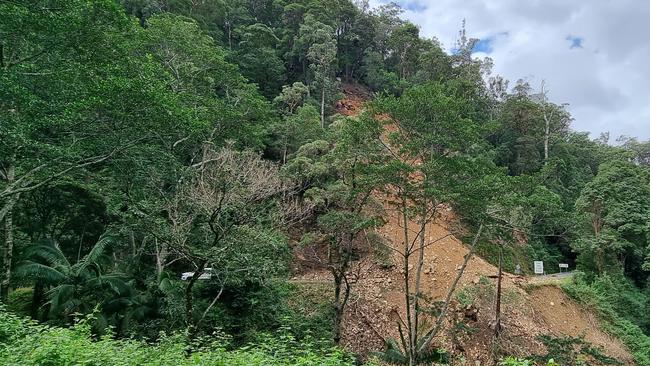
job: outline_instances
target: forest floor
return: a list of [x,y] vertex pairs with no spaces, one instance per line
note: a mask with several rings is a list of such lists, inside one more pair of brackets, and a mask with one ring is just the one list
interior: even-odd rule
[[[630,353],[620,341],[601,330],[596,316],[567,297],[554,281],[525,277],[504,273],[502,284],[502,333],[497,344],[494,337],[495,295],[497,267],[474,255],[462,277],[453,303],[445,322],[445,331],[434,341],[435,345],[445,348],[459,364],[476,365],[493,365],[494,353],[527,356],[534,354],[545,354],[545,348],[538,336],[545,335],[556,337],[583,337],[588,342],[603,349],[605,354],[629,365],[634,364]],[[382,350],[387,339],[399,339],[396,322],[398,317],[405,318],[405,295],[402,272],[397,255],[380,262],[369,247],[354,264],[353,270],[358,272],[358,282],[354,284],[345,315],[342,343],[348,349],[364,355]],[[468,246],[451,233],[457,231],[458,223],[451,210],[443,209],[426,233],[427,239],[439,241],[425,248],[422,287],[429,301],[443,300],[468,251]],[[307,286],[311,283],[331,283],[331,275],[326,269],[308,261],[298,251],[293,281]],[[358,85],[343,84],[345,97],[335,105],[340,114],[351,116],[359,114],[371,94]],[[387,245],[396,249],[400,247],[404,225],[397,214],[384,206],[384,217],[387,223],[376,232]],[[407,228],[413,233],[419,231],[416,222],[407,222]],[[375,197],[379,203],[382,197]]]

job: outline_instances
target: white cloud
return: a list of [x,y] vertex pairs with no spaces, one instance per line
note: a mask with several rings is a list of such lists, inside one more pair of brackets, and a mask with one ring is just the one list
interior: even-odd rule
[[[593,136],[608,130],[613,137],[624,134],[650,140],[650,1],[642,0],[446,0],[427,1],[423,0],[409,0],[410,8],[418,11],[405,11],[405,17],[419,25],[423,36],[437,37],[448,50],[454,45],[462,20],[466,18],[468,35],[475,38],[492,38],[490,56],[495,60],[494,72],[502,75],[514,82],[521,77],[526,79],[537,88],[543,78],[547,81],[551,100],[558,103],[569,103],[569,108],[575,119],[573,129],[591,132]],[[373,7],[388,1],[382,0],[370,0]]]

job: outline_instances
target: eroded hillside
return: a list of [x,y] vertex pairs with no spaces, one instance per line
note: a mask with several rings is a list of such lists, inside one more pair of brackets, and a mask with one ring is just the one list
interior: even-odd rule
[[[586,344],[602,350],[603,354],[629,365],[634,365],[632,356],[621,342],[601,330],[597,317],[570,299],[556,286],[505,273],[503,277],[502,308],[502,332],[498,344],[500,354],[510,354],[524,357],[547,354],[547,347],[542,343],[543,335],[552,338],[570,337],[583,338]],[[382,205],[382,215],[386,223],[374,233],[369,233],[363,239],[368,245],[353,266],[359,281],[354,285],[344,319],[343,346],[364,355],[382,350],[387,339],[399,339],[397,320],[405,317],[405,292],[399,256],[392,249],[398,250],[402,245],[404,224],[397,213],[391,211],[389,205]],[[455,294],[451,310],[445,321],[445,330],[434,341],[435,345],[443,347],[456,359],[464,360],[467,365],[479,360],[481,364],[492,364],[495,349],[494,328],[497,268],[475,255],[469,262]],[[425,247],[422,286],[424,294],[433,302],[444,299],[469,250],[465,244],[454,235],[459,225],[451,209],[443,208],[427,230],[426,239],[435,244]],[[308,256],[301,256],[302,262],[294,281],[308,286],[316,284],[325,285],[330,281],[330,274],[316,263],[309,263]],[[347,97],[336,104],[341,114],[352,115],[359,113],[367,95],[360,87],[347,85],[344,89]],[[383,258],[378,258],[377,249],[372,249],[371,241],[381,241],[390,250],[383,250]],[[414,236],[420,227],[410,220],[405,226]],[[375,197],[377,202],[383,202],[383,197]]]

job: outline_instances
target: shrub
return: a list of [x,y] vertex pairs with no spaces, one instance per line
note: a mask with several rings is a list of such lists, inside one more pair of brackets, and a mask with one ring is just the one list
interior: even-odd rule
[[298,341],[286,332],[273,336],[268,336],[260,343],[228,351],[221,337],[213,337],[201,343],[203,347],[193,347],[191,353],[184,336],[177,334],[168,336],[162,335],[159,342],[150,344],[135,340],[117,340],[108,335],[95,340],[91,335],[89,318],[82,320],[70,329],[38,325],[31,321],[24,320],[0,308],[0,364],[10,366],[18,365],[25,366],[35,365],[44,366],[70,365],[119,366],[151,365],[161,366],[172,365],[189,366],[193,365],[212,366],[264,365],[277,366],[299,365],[308,366],[354,366],[354,357],[337,348],[329,347],[320,347],[319,343],[308,340]]
[[506,357],[506,358],[502,360],[499,364],[501,366],[534,366],[533,362],[529,360],[527,360],[511,357]]
[[8,310],[18,314],[25,315],[25,316],[29,315],[32,300],[33,290],[30,288],[17,288],[9,293],[8,298],[7,304]]
[[[532,361],[524,359],[521,359],[513,357],[506,357],[506,358],[502,360],[499,364],[499,366],[532,366],[536,365]],[[550,359],[546,364],[546,366],[561,366],[553,360],[554,359]]]
[[587,360],[591,360],[598,365],[621,365],[621,362],[604,354],[602,349],[594,346],[587,342],[583,338],[573,337],[555,337],[547,335],[543,335],[538,337],[545,346],[547,350],[547,354],[535,359],[542,360],[548,359],[557,360],[559,364],[566,366],[588,365]]
[[647,295],[629,283],[629,281],[621,277],[603,276],[595,278],[592,282],[588,282],[583,274],[577,274],[572,282],[562,287],[568,295],[581,303],[593,308],[597,311],[604,323],[605,329],[622,340],[632,353],[637,365],[642,366],[650,366],[650,338],[641,326],[647,326]]

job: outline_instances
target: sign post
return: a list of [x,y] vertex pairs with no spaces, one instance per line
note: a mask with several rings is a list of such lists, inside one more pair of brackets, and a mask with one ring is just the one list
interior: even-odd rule
[[564,263],[561,263],[559,264],[560,272],[563,272],[564,269],[564,272],[568,272],[569,265]]
[[534,261],[534,273],[539,275],[543,275],[544,273],[544,268],[543,261]]

